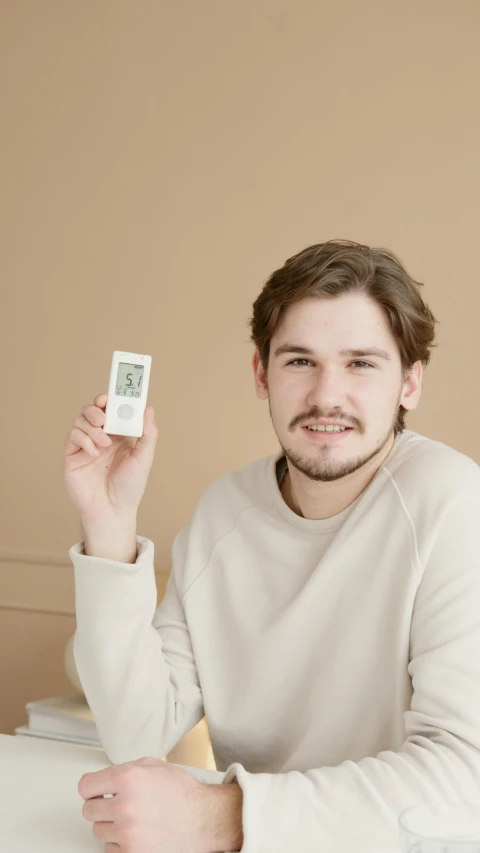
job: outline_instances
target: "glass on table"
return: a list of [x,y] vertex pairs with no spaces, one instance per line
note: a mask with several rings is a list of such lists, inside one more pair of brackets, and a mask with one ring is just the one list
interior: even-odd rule
[[402,853],[480,853],[480,802],[478,808],[467,804],[453,804],[439,803],[435,804],[423,803],[410,808],[401,813],[399,817],[399,828]]

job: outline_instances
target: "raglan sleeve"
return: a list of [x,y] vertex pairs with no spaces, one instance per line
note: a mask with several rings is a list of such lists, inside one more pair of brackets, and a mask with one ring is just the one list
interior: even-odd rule
[[116,764],[148,756],[163,758],[183,736],[201,720],[204,714],[202,697],[189,630],[178,585],[185,559],[189,527],[176,536],[172,549],[172,566],[164,598],[158,606],[154,567],[154,546],[151,540],[137,536],[137,561],[133,564],[84,555],[82,541],[68,551],[74,565],[76,626],[73,650],[76,668],[88,703],[92,711],[101,743],[109,759]]
[[326,853],[378,853],[385,850],[399,850],[398,817],[403,810],[423,801],[467,802],[479,806],[480,793],[480,476],[475,476],[473,487],[450,502],[437,528],[437,533],[418,584],[411,625],[409,671],[413,690],[411,706],[404,716],[405,738],[399,751],[384,751],[357,761],[347,760],[338,765],[313,768],[304,773],[294,771],[276,774],[248,772],[239,762],[228,767],[223,782],[238,781],[243,791],[243,853],[312,853],[317,850]]

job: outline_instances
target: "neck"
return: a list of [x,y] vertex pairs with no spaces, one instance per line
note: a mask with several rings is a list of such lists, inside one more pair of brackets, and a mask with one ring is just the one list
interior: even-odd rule
[[281,494],[289,508],[299,516],[316,520],[327,519],[340,513],[345,509],[361,494],[371,481],[391,451],[394,441],[393,433],[378,456],[373,457],[368,463],[350,474],[337,480],[326,482],[312,480],[293,466],[287,458],[288,469],[281,485]]

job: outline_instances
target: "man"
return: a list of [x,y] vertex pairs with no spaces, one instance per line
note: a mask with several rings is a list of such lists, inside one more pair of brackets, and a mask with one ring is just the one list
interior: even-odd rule
[[[338,240],[305,248],[271,275],[255,303],[252,316],[253,366],[257,396],[267,400],[280,451],[218,478],[202,495],[189,525],[175,538],[171,574],[164,600],[157,610],[152,541],[136,535],[136,511],[146,486],[158,433],[150,406],[146,408],[144,436],[135,443],[116,436],[101,444],[105,394],[81,410],[67,441],[65,469],[67,487],[81,517],[86,539],[69,549],[75,572],[77,619],[74,658],[107,755],[118,766],[85,776],[78,786],[96,837],[105,842],[105,853],[241,850],[245,853],[372,851],[397,847],[399,812],[421,801],[477,801],[480,794],[480,582],[479,559],[480,475],[477,463],[451,448],[405,429],[405,413],[417,407],[434,337],[435,319],[421,297],[419,287],[392,252]],[[159,761],[205,713],[218,770],[226,771],[222,785],[201,785],[184,770]]]

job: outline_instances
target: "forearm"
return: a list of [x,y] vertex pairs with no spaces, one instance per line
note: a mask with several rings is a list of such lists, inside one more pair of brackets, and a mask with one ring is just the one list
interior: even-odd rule
[[[88,702],[93,713],[102,745],[111,761],[116,764],[148,755],[163,757],[157,753],[163,749],[162,734],[169,734],[174,698],[169,697],[171,686],[162,653],[161,641],[151,624],[156,602],[156,592],[153,569],[120,563],[99,561],[93,555],[86,561],[84,557],[75,566],[76,619],[77,627],[74,642],[74,657],[79,676]],[[156,671],[156,678],[152,680],[150,667]]]
[[139,556],[135,565],[87,556],[77,553],[72,554],[74,566],[77,627],[74,644],[75,663],[88,702],[94,715],[102,745],[111,761],[117,764],[149,755],[162,758],[181,737],[201,719],[204,713],[200,688],[187,630],[179,639],[178,624],[185,621],[182,605],[172,584],[158,610],[154,568],[154,548],[152,542],[139,537]]
[[240,851],[243,844],[242,813],[243,795],[242,790],[238,784],[232,783],[223,785],[216,785],[204,784],[203,789],[202,802],[200,807],[201,821],[198,829],[196,853],[220,853],[224,851]]
[[386,751],[356,762],[346,760],[337,766],[309,770],[304,773],[293,771],[281,774],[247,773],[241,765],[234,765],[225,773],[226,784],[236,777],[243,791],[243,853],[309,853],[313,850],[320,850],[324,853],[356,853],[366,851],[377,853],[398,847],[398,818],[401,811],[423,800],[477,802],[480,792],[480,752],[447,736],[445,743],[410,743],[398,752]]

